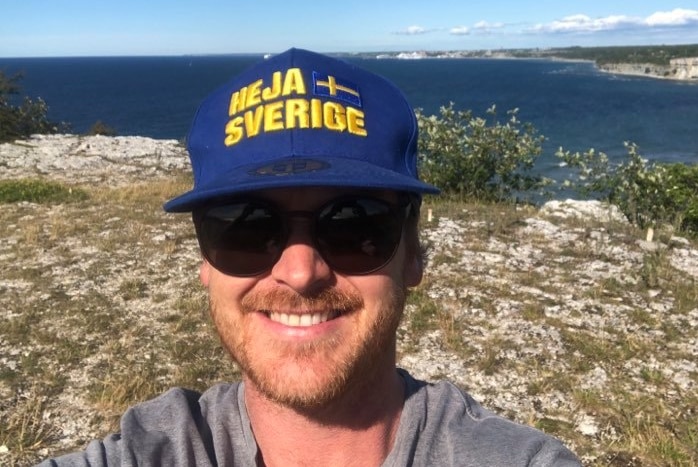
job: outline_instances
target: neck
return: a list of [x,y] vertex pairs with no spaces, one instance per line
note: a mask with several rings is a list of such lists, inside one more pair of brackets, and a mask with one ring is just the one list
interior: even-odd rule
[[281,466],[343,465],[379,466],[386,458],[393,446],[404,401],[404,383],[394,366],[386,371],[380,372],[373,378],[323,407],[308,409],[301,409],[284,406],[268,399],[249,380],[245,378],[245,402],[254,433],[261,455],[260,462],[268,467]]

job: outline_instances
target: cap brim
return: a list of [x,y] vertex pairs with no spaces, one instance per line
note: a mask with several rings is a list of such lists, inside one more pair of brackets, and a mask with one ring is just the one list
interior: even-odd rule
[[217,198],[224,198],[252,191],[275,188],[325,186],[366,189],[381,189],[411,192],[422,194],[438,194],[441,190],[414,177],[405,175],[362,161],[339,158],[325,157],[318,159],[303,157],[288,157],[265,164],[251,164],[247,166],[235,168],[234,172],[224,173],[205,185],[199,186],[165,203],[164,208],[166,212],[188,212]]

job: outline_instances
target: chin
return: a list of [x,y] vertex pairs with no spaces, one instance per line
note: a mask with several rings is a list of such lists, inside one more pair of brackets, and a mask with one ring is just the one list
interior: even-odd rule
[[251,355],[252,346],[247,346],[245,352],[236,354],[236,359],[250,382],[267,399],[281,405],[296,409],[311,409],[325,406],[346,394],[353,381],[362,380],[370,380],[370,374],[374,372],[376,358],[367,358],[367,354],[355,346],[351,347],[353,343],[330,340],[324,342],[298,347],[263,345],[257,355]]

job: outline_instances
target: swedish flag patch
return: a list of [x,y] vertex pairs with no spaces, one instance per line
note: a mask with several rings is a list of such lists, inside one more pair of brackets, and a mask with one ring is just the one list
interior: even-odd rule
[[338,79],[334,76],[325,73],[313,72],[313,93],[318,96],[331,97],[350,104],[360,108],[362,107],[361,98],[358,88],[355,84],[344,80]]

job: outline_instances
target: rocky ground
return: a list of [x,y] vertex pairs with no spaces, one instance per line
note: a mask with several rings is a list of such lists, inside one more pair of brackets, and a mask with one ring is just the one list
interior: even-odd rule
[[[694,242],[662,229],[652,235],[630,227],[614,208],[595,202],[553,201],[540,209],[425,202],[423,235],[430,261],[423,285],[413,292],[399,336],[400,365],[422,379],[447,378],[465,388],[491,409],[559,436],[590,465],[694,465],[698,460],[698,252]],[[129,137],[44,136],[0,146],[1,179],[39,177],[87,190],[90,200],[67,204],[0,203],[0,419],[8,422],[0,431],[0,463],[26,465],[49,454],[74,450],[116,428],[113,422],[124,407],[176,384],[203,388],[215,380],[236,377],[213,338],[208,321],[202,315],[206,298],[196,283],[197,248],[187,216],[163,214],[160,202],[186,187],[188,160],[178,142]]]
[[142,137],[114,137],[96,136],[82,137],[67,135],[36,135],[30,140],[0,145],[0,166],[3,178],[14,178],[44,176],[56,180],[86,184],[96,184],[107,183],[112,186],[130,184],[169,174],[172,170],[189,168],[189,164],[186,152],[177,140],[158,140]]

